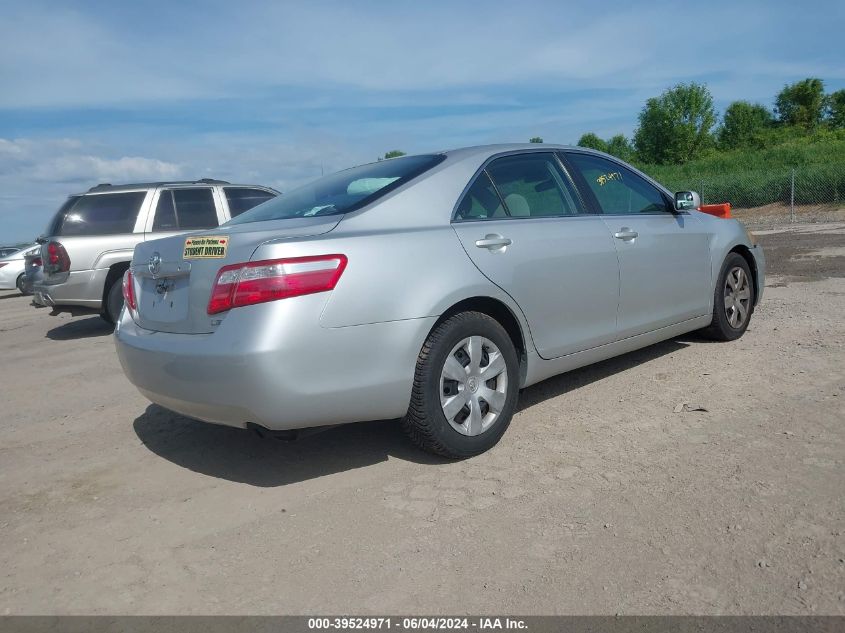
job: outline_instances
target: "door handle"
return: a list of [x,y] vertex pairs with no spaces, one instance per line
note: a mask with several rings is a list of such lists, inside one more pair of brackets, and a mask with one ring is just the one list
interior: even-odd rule
[[614,233],[614,237],[621,240],[630,241],[638,237],[638,232],[634,231],[627,227],[622,227],[619,231]]
[[484,239],[475,240],[475,245],[480,248],[486,248],[492,251],[502,249],[512,244],[512,240],[497,234],[487,234]]

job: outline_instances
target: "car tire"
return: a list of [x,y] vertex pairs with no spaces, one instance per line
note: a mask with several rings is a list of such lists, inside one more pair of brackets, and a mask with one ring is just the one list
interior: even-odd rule
[[712,339],[722,341],[731,341],[740,338],[748,327],[754,307],[755,295],[754,281],[747,260],[737,253],[729,253],[723,264],[715,288],[713,306],[713,318],[710,326],[702,330],[702,334]]
[[16,280],[16,287],[19,292],[23,295],[28,295],[32,293],[26,291],[25,284],[25,273],[21,273]]
[[124,302],[122,287],[122,277],[118,277],[111,285],[106,295],[106,301],[100,316],[107,322],[111,324],[115,324],[119,318]]
[[425,451],[450,458],[466,458],[483,453],[495,445],[506,431],[516,407],[519,388],[519,364],[515,347],[507,332],[496,320],[485,314],[476,312],[463,312],[455,315],[440,323],[429,335],[418,356],[410,405],[403,422],[404,429],[414,443]]

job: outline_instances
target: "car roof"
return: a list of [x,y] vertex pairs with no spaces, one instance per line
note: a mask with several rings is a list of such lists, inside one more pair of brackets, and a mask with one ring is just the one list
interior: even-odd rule
[[582,150],[586,150],[586,148],[572,146],[570,145],[539,143],[505,143],[503,144],[491,144],[451,149],[434,153],[444,154],[451,157],[458,158],[470,158],[474,156],[492,156],[501,153],[505,153],[515,151],[534,150],[539,151],[569,150],[573,149]]
[[179,181],[175,180],[150,182],[128,183],[114,185],[110,183],[102,183],[92,187],[86,191],[70,195],[81,196],[90,193],[104,193],[133,191],[156,188],[164,186],[216,185],[244,187],[255,187],[265,189],[279,193],[279,192],[270,187],[263,185],[232,183],[228,181],[216,179],[204,178],[197,180],[185,180]]

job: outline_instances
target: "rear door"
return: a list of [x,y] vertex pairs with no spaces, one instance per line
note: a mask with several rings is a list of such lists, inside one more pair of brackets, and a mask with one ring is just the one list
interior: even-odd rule
[[542,357],[553,358],[610,342],[615,338],[619,283],[618,263],[612,237],[600,217],[588,214],[571,180],[555,155],[550,152],[530,152],[496,158],[478,174],[459,204],[453,224],[465,250],[482,273],[513,297],[527,318],[535,346]]
[[611,234],[618,253],[620,268],[620,292],[618,326],[620,338],[625,338],[677,323],[707,313],[711,293],[709,235],[694,216],[684,213],[675,213],[670,199],[657,187],[621,163],[589,153],[568,150],[565,156],[586,197],[601,215]]
[[210,186],[196,187],[176,187],[159,189],[153,202],[153,211],[147,221],[146,232],[157,234],[149,237],[159,237],[191,231],[214,228],[226,220],[218,193]]

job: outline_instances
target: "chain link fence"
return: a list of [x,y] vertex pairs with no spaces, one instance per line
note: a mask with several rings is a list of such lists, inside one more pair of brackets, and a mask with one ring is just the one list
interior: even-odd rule
[[777,168],[769,170],[753,170],[697,177],[681,178],[674,182],[670,179],[665,185],[674,191],[691,190],[698,191],[704,204],[731,203],[733,216],[748,223],[771,224],[786,222],[806,222],[845,221],[845,162],[835,162],[830,164],[790,168]]

